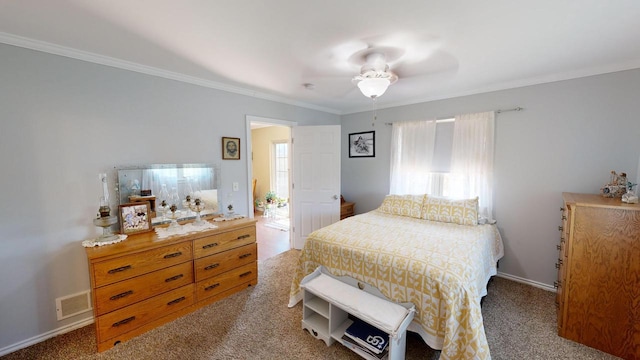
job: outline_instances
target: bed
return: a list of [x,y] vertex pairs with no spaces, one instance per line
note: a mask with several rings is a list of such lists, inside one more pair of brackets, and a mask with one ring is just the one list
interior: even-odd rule
[[380,208],[367,213],[348,218],[313,232],[308,237],[302,250],[291,287],[289,306],[293,306],[302,299],[300,281],[322,264],[335,276],[348,276],[376,287],[389,299],[399,302],[412,302],[416,307],[416,315],[408,330],[418,333],[431,348],[442,350],[440,359],[490,359],[490,354],[484,330],[480,301],[487,293],[487,284],[491,276],[497,274],[497,262],[503,255],[502,240],[495,224],[477,225],[477,199],[460,200],[464,203],[422,196],[388,195]]

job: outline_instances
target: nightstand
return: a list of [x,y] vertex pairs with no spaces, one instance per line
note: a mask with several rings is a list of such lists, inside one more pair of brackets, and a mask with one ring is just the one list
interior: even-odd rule
[[340,220],[354,215],[354,213],[355,203],[351,202],[344,202],[341,204],[340,219]]

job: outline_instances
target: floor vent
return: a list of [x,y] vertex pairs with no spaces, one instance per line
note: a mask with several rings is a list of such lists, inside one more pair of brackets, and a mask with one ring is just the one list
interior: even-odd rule
[[57,320],[62,320],[69,317],[85,312],[92,310],[91,301],[91,296],[90,298],[91,290],[86,291],[62,297],[56,299],[56,306]]

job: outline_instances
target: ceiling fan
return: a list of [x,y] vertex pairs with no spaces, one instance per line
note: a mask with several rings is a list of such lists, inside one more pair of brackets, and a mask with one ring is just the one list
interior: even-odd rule
[[352,83],[356,85],[365,96],[374,99],[384,94],[388,87],[397,81],[400,77],[404,78],[414,76],[428,70],[424,62],[432,57],[440,45],[438,41],[430,38],[421,40],[399,36],[384,40],[370,41],[366,47],[354,52],[348,57],[347,62],[354,65],[361,65],[359,74],[352,78]]
[[389,66],[387,62],[385,53],[378,50],[368,49],[362,54],[355,54],[359,57],[364,56],[365,61],[360,70],[360,74],[353,77],[352,81],[361,91],[365,96],[374,99],[384,94],[390,84],[394,83],[398,80],[398,76],[394,72],[390,71]]
[[442,41],[431,36],[398,34],[394,36],[378,36],[344,42],[320,52],[318,56],[308,57],[310,66],[302,84],[307,89],[314,89],[316,94],[340,99],[358,90],[368,98],[375,100],[384,94],[388,87],[401,79],[400,96],[405,96],[415,89],[423,87],[425,77],[441,76],[454,73],[458,67],[457,59],[441,49]]

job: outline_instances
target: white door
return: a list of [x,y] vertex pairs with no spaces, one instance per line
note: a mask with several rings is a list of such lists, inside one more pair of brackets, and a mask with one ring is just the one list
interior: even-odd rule
[[292,127],[292,171],[293,177],[292,182],[293,200],[292,209],[294,248],[298,249],[302,248],[308,235],[313,231],[339,221],[340,215],[340,170],[341,148],[340,144],[341,130],[340,125],[332,125],[328,126],[306,126]]

